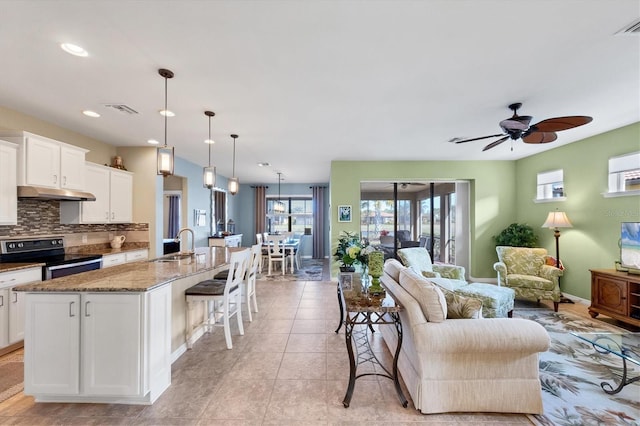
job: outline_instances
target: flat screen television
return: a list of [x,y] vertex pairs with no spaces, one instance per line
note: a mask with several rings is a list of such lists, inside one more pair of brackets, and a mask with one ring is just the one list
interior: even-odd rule
[[621,222],[620,257],[620,261],[622,268],[627,269],[629,273],[640,274],[640,222]]

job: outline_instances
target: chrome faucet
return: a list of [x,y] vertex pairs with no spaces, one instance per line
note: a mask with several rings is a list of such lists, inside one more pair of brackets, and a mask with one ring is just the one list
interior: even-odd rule
[[[194,232],[192,229],[188,228],[183,228],[178,231],[178,232],[174,240],[174,241],[179,242],[180,242],[180,252],[182,253],[189,254],[191,255],[195,253],[195,237]],[[180,237],[181,233],[185,231],[189,231],[191,234],[191,251],[185,252],[183,252],[182,247],[182,245]]]

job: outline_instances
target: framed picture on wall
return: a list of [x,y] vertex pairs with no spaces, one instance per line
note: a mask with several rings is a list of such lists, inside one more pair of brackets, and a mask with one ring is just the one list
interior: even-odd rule
[[338,208],[338,222],[351,222],[352,220],[352,206],[350,205],[339,205]]

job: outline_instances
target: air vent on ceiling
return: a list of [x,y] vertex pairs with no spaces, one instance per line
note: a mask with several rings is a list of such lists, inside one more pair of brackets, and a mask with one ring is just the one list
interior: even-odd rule
[[637,19],[617,32],[616,31],[616,35],[640,35],[640,19]]
[[137,114],[138,114],[138,112],[132,108],[124,104],[105,104],[104,106],[107,108],[111,108],[123,113],[132,114],[130,115]]

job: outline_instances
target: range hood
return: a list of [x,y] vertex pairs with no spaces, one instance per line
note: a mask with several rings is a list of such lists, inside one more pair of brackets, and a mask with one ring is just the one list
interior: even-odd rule
[[17,186],[17,192],[18,198],[38,199],[47,200],[74,201],[95,201],[96,199],[95,195],[87,192],[67,189],[59,189],[34,186]]

